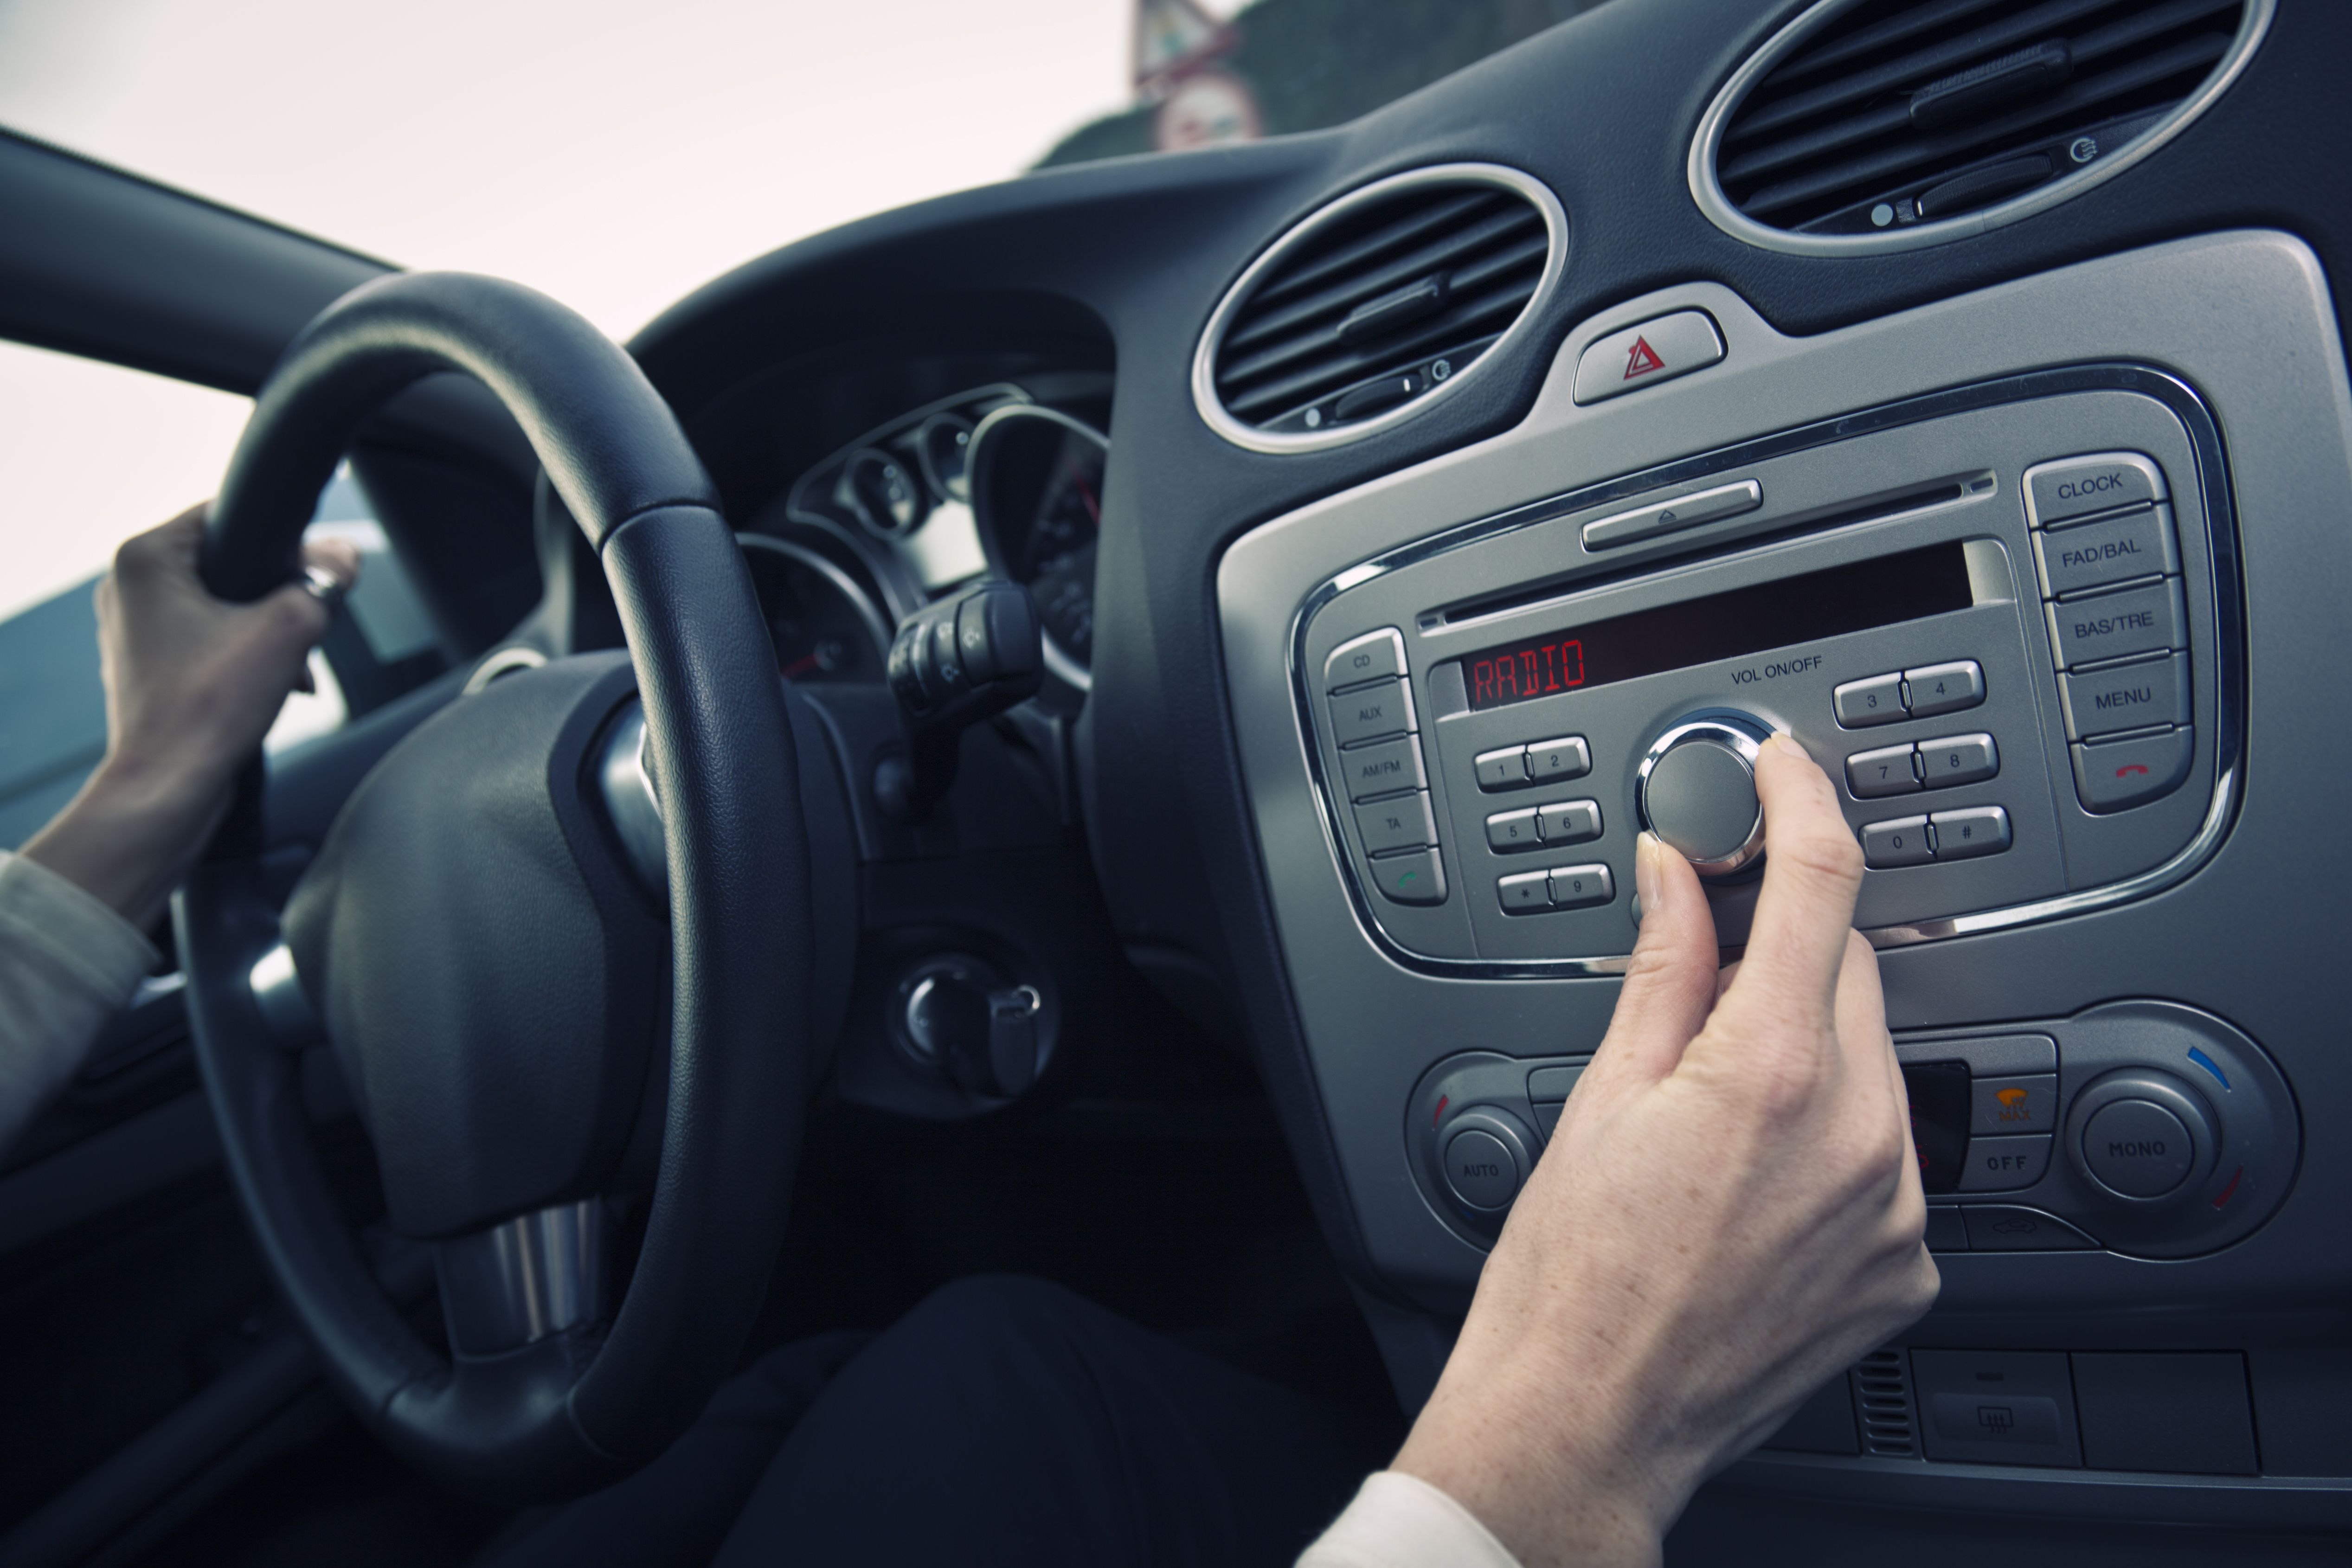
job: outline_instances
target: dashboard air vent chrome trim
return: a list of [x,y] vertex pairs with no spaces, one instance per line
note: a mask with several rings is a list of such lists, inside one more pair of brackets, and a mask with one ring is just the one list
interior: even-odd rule
[[[1743,118],[1743,108],[1777,71],[1793,64],[1809,74],[1901,46],[1956,13],[1948,3],[1891,6],[1870,0],[1818,0],[1749,56],[1717,93],[1701,120],[1687,157],[1687,183],[1699,206],[1717,227],[1756,247],[1793,254],[1840,256],[1902,251],[1971,237],[2045,211],[2151,157],[2214,102],[2241,74],[2269,27],[2277,0],[2078,0],[2058,6],[1967,7],[1979,25],[1823,82]],[[1764,186],[1734,202],[1720,175],[1726,143],[1778,113],[1792,125],[1834,105],[1854,111],[1744,156],[1786,155],[1793,170],[1803,157],[1830,153],[1846,135],[1889,144],[1857,163],[1885,167],[1883,187],[1907,203],[1923,195],[1905,185],[1906,169],[1977,184],[1973,200],[1990,202],[1950,217],[1906,216],[1893,201],[1875,202],[1869,218],[1889,226],[1872,232],[1827,233],[1780,226],[1752,213]],[[2108,152],[2091,135],[2074,135],[2052,157],[2062,172],[2010,174],[2007,165],[2034,160],[2039,142],[2107,118],[2103,103],[2125,113],[2128,142]],[[2225,45],[2200,33],[2157,49],[2133,53],[2160,29],[2224,17],[2234,6],[2241,13]],[[2160,112],[2133,97],[2168,76],[2205,68],[2197,86]],[[2021,95],[2045,87],[2047,96],[2015,109],[2002,92],[2012,82]],[[1831,37],[1863,6],[1872,13],[1846,37]],[[2029,188],[2004,201],[1997,192],[2021,180]],[[1801,200],[1801,178],[1782,194]],[[1972,111],[1987,117],[1972,127],[1960,121]]]
[[[1219,302],[1197,347],[1192,375],[1194,404],[1202,419],[1224,439],[1250,450],[1277,454],[1324,450],[1391,428],[1480,374],[1537,317],[1561,276],[1567,247],[1567,217],[1556,195],[1533,177],[1499,164],[1454,163],[1418,169],[1375,181],[1326,205],[1278,237],[1245,269]],[[1320,403],[1397,373],[1401,400],[1342,423],[1322,424]],[[1479,345],[1466,366],[1427,362],[1466,341]],[[1316,249],[1337,234],[1348,240],[1326,255]],[[1540,264],[1536,247],[1536,219],[1542,230]]]

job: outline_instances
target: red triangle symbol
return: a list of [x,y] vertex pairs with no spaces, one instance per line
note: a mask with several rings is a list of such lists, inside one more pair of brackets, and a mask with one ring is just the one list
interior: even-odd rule
[[1622,379],[1632,379],[1641,374],[1661,370],[1665,367],[1643,337],[1637,337],[1629,353],[1628,363]]

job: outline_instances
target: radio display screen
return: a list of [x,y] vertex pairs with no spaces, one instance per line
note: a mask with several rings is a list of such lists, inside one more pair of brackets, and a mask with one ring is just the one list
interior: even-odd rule
[[1954,541],[1681,602],[1479,650],[1461,659],[1472,710],[1478,711],[1725,658],[1753,654],[1970,607],[1974,602],[1963,543]]

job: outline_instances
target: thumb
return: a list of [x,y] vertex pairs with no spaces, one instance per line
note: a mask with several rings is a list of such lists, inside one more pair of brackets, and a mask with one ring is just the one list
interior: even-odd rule
[[1711,912],[1695,871],[1685,858],[1645,831],[1637,841],[1635,879],[1643,913],[1640,931],[1608,1033],[1598,1050],[1591,1071],[1611,1080],[1657,1081],[1674,1071],[1688,1044],[1703,1026],[1716,1002],[1718,953]]

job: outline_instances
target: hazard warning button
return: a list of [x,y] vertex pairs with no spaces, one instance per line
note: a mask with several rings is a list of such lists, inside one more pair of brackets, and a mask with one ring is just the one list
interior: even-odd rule
[[1725,345],[1714,321],[1703,311],[1686,310],[1654,319],[1595,341],[1582,352],[1574,382],[1573,397],[1578,405],[1587,405],[1640,389],[1714,364],[1725,357]]

